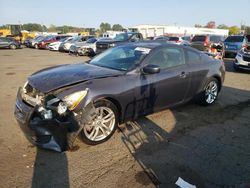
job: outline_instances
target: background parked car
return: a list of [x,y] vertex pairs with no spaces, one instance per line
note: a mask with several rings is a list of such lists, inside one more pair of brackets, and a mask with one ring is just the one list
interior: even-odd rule
[[59,40],[60,41],[53,42],[48,45],[48,49],[52,51],[58,51],[59,49],[59,45],[60,47],[61,43],[66,42],[68,42],[72,40],[74,38],[70,36],[68,37],[66,37]]
[[115,38],[107,40],[108,39],[103,40],[99,40],[96,44],[96,53],[98,54],[111,47],[112,47],[123,44],[127,42],[135,42],[143,40],[143,37],[141,33],[135,32],[127,32],[123,33],[117,34]]
[[31,42],[27,44],[29,44],[29,47],[33,48],[38,49],[38,43],[43,40],[46,36],[39,35],[41,36],[38,36],[35,38],[29,41]]
[[171,36],[171,38],[170,36],[167,42],[170,43],[171,43],[179,45],[184,45],[189,46],[190,44],[190,42],[186,40],[183,40],[182,37]]
[[226,57],[228,56],[234,58],[236,55],[241,49],[246,47],[248,42],[248,40],[247,36],[239,35],[235,35],[233,36],[229,36],[225,39],[224,44],[225,48],[225,52],[224,56]]
[[96,51],[96,42],[99,40],[96,38],[91,38],[89,39],[85,42],[76,43],[72,45],[71,46],[69,52],[70,54],[74,54],[82,56],[84,55],[89,56],[94,56]]
[[20,42],[19,42],[16,40],[12,38],[8,37],[0,37],[0,48],[5,48],[14,49],[21,48]]
[[31,43],[31,39],[32,40],[34,39],[32,37],[28,37],[24,40],[23,44],[27,47],[30,47]]
[[211,53],[211,54],[219,59],[221,59],[223,58],[224,50],[224,44],[223,46],[224,37],[219,35],[195,35],[191,40],[191,47],[195,48],[201,51],[203,51],[207,53]]
[[59,49],[60,52],[69,52],[71,45],[72,45],[79,42],[84,42],[89,39],[95,37],[93,36],[75,36],[72,40],[63,42],[60,44]]
[[60,40],[71,36],[67,35],[61,35],[53,36],[55,35],[50,35],[46,37],[38,43],[38,48],[41,49],[48,49],[48,45],[51,43],[56,42]]
[[154,40],[168,41],[169,39],[169,37],[165,36],[158,36],[153,39]]
[[237,71],[241,69],[250,70],[250,44],[247,44],[249,45],[245,48],[242,48],[237,54],[235,59],[234,66],[235,70],[237,70]]
[[191,36],[184,36],[180,38],[184,39],[182,40],[189,41],[190,42],[192,38]]

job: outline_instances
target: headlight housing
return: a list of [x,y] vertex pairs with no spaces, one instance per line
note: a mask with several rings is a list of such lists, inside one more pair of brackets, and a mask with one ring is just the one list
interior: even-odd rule
[[70,110],[74,110],[80,102],[84,99],[88,92],[88,89],[85,90],[76,92],[67,96],[62,99],[68,108]]
[[113,47],[117,46],[116,45],[115,43],[112,43],[108,46]]

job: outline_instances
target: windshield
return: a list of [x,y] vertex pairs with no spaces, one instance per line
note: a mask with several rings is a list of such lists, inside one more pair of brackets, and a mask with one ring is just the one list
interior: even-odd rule
[[224,41],[227,42],[243,42],[244,36],[231,36],[227,37],[228,38]]
[[95,38],[91,38],[87,40],[86,43],[92,44],[96,42],[98,40]]
[[127,33],[120,33],[122,34],[117,34],[115,38],[113,39],[116,41],[124,41],[128,40],[129,37]]
[[169,37],[169,41],[178,41],[180,39],[177,37]]
[[49,40],[55,37],[56,36],[50,35],[48,36],[47,36],[43,39],[45,40]]
[[212,35],[211,37],[210,35],[210,41],[215,42],[219,42],[223,41],[223,37],[221,36]]
[[45,39],[47,37],[41,36],[38,38],[34,40],[38,42],[39,42]]
[[111,48],[109,49],[97,56],[89,62],[91,64],[112,69],[123,71],[127,71],[132,69],[136,67],[141,61],[150,51],[150,49],[148,48],[132,46],[119,46],[121,47]]
[[76,42],[80,41],[82,37],[81,36],[77,36],[75,37],[70,41],[72,42]]
[[71,37],[64,37],[66,38],[62,38],[58,41],[62,42],[69,41],[67,40]]
[[207,36],[200,36],[196,35],[198,36],[194,36],[192,40],[192,42],[204,42],[206,40]]

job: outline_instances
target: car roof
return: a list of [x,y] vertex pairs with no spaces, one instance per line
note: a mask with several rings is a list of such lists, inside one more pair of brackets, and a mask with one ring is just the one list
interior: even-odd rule
[[160,47],[179,47],[186,48],[186,46],[179,46],[181,45],[167,43],[163,41],[158,40],[155,40],[151,41],[143,41],[130,43],[126,43],[121,46],[129,46],[142,47],[146,48],[153,49]]

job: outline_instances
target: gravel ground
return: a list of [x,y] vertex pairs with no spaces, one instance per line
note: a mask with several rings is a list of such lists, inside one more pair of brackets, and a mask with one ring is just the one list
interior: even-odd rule
[[0,187],[75,187],[171,187],[175,187],[176,180],[180,177],[186,181],[199,187],[215,188],[220,187],[230,187],[245,188],[250,186],[250,74],[246,72],[234,72],[231,59],[225,61],[227,71],[224,86],[216,103],[209,107],[201,107],[191,102],[182,106],[172,109],[159,112],[122,125],[110,140],[103,144],[95,146],[87,146],[78,139],[76,144],[80,147],[77,151],[59,153],[38,149],[27,142],[19,128],[13,116],[16,95],[18,87],[23,85],[28,75],[40,69],[55,65],[80,62],[88,58],[71,56],[61,53],[24,48],[19,50],[0,50],[0,57],[0,142]]

